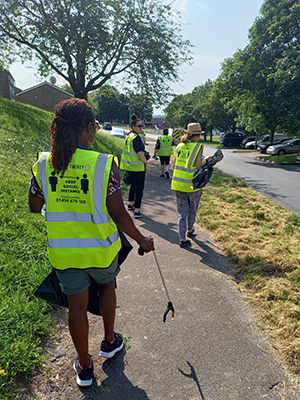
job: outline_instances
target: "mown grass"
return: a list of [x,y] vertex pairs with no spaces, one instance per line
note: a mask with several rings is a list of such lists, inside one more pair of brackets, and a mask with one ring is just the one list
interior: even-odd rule
[[276,156],[264,155],[258,154],[258,158],[266,161],[284,163],[296,163],[296,159],[297,153],[293,153],[295,154],[288,154],[280,156]]
[[[30,213],[28,206],[28,189],[31,167],[35,163],[37,151],[47,151],[51,148],[48,139],[48,129],[53,115],[33,107],[0,98],[0,288],[1,292],[0,305],[0,399],[16,399],[14,388],[14,378],[18,375],[30,375],[31,371],[38,369],[43,364],[40,355],[40,347],[45,336],[52,331],[52,320],[51,316],[52,306],[48,303],[34,296],[34,291],[51,270],[48,260],[46,244],[46,228],[44,218],[40,215]],[[124,142],[120,139],[112,138],[98,132],[93,148],[98,151],[114,153],[120,157]]]
[[209,231],[227,256],[230,262],[228,266],[240,282],[239,287],[245,296],[254,306],[263,325],[272,338],[273,344],[281,358],[299,385],[300,361],[300,292],[299,288],[300,278],[300,217],[278,205],[255,191],[242,181],[215,169],[210,182],[204,189],[198,214],[198,224]]

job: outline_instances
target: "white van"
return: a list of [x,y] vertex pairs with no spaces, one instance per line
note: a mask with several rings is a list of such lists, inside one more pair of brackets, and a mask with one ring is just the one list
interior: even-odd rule
[[[270,139],[270,135],[265,135],[261,137],[258,137],[257,140],[257,145],[267,143],[269,143]],[[284,139],[289,137],[285,134],[274,134],[274,136],[273,140],[279,140]],[[249,142],[245,145],[245,149],[254,149],[255,147],[255,141],[251,142]]]

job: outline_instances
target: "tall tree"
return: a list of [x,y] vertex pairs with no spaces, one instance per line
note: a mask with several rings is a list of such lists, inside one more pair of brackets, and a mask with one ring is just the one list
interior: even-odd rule
[[292,131],[300,128],[300,20],[300,4],[299,0],[266,0],[261,9],[261,17],[256,20],[249,33],[250,44],[253,51],[264,63],[264,72],[269,82],[273,82],[276,92],[273,99],[274,104],[277,109],[280,126]]
[[[32,60],[35,55],[38,60],[38,71],[43,76],[47,76],[54,71],[71,85],[76,97],[87,98],[87,93],[101,87],[113,77],[118,76],[132,87],[138,88],[145,98],[158,103],[169,91],[166,80],[171,81],[177,79],[177,69],[183,60],[189,60],[188,51],[191,45],[180,36],[178,24],[173,17],[174,9],[171,5],[167,6],[158,0],[0,0],[0,38],[3,45],[14,42],[15,57],[19,56],[24,60]],[[11,55],[12,47],[7,45],[6,49]]]

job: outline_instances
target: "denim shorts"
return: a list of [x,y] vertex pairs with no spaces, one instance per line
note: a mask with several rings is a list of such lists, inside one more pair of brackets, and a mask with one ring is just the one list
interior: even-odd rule
[[72,295],[81,293],[85,291],[90,285],[91,281],[90,276],[98,283],[103,284],[108,283],[115,279],[120,271],[120,267],[118,263],[118,253],[117,255],[108,268],[88,268],[83,270],[74,268],[69,269],[65,270],[59,270],[55,269],[56,274],[61,284],[61,288],[63,292],[67,295]]

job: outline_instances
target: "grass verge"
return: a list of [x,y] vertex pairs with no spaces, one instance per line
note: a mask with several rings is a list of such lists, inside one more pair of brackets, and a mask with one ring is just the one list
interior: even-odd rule
[[[24,375],[30,377],[31,372],[41,367],[43,362],[40,356],[40,348],[46,335],[50,333],[53,325],[51,314],[53,309],[50,304],[34,296],[34,291],[51,270],[48,258],[46,244],[46,228],[44,218],[40,215],[30,213],[28,205],[28,189],[31,167],[36,160],[36,152],[49,150],[48,130],[53,114],[27,105],[0,98],[0,288],[1,292],[0,305],[0,400],[17,398],[14,385],[14,380],[16,376]],[[124,141],[98,132],[93,148],[97,151],[108,152],[120,156],[124,145]]]
[[299,378],[300,368],[300,292],[299,288],[300,278],[300,217],[278,205],[255,191],[242,181],[215,169],[210,182],[204,189],[198,214],[198,224],[210,232],[230,262],[228,266],[240,282],[238,286],[247,300],[254,306],[258,317],[271,337],[274,348],[278,350],[281,359],[288,368],[298,386],[300,382]]

